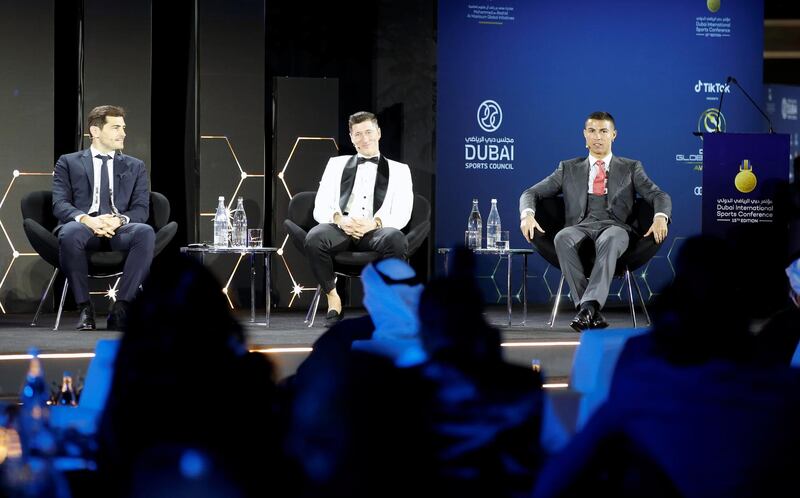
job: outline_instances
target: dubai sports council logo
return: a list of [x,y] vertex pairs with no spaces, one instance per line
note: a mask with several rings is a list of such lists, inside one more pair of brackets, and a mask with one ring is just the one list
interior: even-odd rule
[[501,107],[498,103],[492,100],[486,100],[478,106],[477,119],[480,128],[486,132],[495,132],[501,125],[503,116]]

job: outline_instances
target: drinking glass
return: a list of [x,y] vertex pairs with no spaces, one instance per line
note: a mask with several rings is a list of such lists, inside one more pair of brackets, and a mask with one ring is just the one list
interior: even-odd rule
[[248,229],[248,247],[258,248],[262,247],[262,229],[258,228],[253,229]]
[[509,231],[505,230],[506,231],[500,231],[500,236],[495,245],[497,250],[502,251],[508,251],[510,246],[509,241]]

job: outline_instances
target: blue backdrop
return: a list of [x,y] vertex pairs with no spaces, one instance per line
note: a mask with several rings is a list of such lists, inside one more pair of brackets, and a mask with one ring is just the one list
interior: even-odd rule
[[790,134],[790,159],[800,157],[800,86],[780,85],[765,85],[765,109],[772,121],[774,132]]
[[[702,188],[702,140],[691,132],[714,129],[718,119],[715,113],[720,92],[726,92],[722,110],[722,129],[739,132],[764,132],[763,119],[734,87],[725,87],[726,76],[732,75],[753,95],[762,95],[763,0],[718,3],[695,0],[678,0],[657,3],[625,1],[601,3],[578,0],[572,2],[491,0],[474,2],[439,0],[436,243],[440,248],[462,242],[472,198],[478,198],[485,225],[491,198],[497,197],[504,230],[510,230],[512,247],[526,246],[519,229],[518,199],[522,191],[554,170],[559,160],[586,155],[582,130],[587,113],[605,109],[616,117],[618,136],[613,147],[614,154],[641,160],[651,178],[672,196],[674,209],[669,238],[653,263],[644,269],[647,294],[655,292],[673,277],[669,254],[682,238],[699,232]],[[534,302],[549,299],[560,275],[533,256],[528,298]],[[490,282],[496,262],[482,262],[488,299],[501,300],[505,293],[505,273]],[[518,294],[520,281],[515,274],[514,293]]]

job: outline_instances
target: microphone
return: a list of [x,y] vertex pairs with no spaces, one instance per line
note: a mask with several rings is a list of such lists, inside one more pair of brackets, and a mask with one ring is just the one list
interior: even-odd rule
[[744,94],[750,102],[760,113],[767,121],[769,126],[769,132],[770,134],[774,133],[773,125],[769,117],[738,82],[735,78],[729,76],[727,81],[736,85]]

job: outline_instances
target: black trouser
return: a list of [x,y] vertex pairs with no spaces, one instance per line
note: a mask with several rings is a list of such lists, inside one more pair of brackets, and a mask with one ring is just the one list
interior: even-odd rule
[[407,258],[408,244],[406,237],[400,230],[386,227],[370,231],[358,240],[352,238],[336,225],[332,223],[324,223],[313,227],[307,234],[304,247],[312,272],[326,294],[332,291],[335,287],[335,277],[333,267],[333,258],[336,253],[346,251],[374,251],[380,253],[382,258]]
[[128,251],[125,262],[117,296],[117,300],[132,301],[141,283],[147,275],[153,258],[155,236],[153,228],[148,224],[131,223],[118,227],[110,239],[96,236],[88,226],[72,221],[60,227],[57,233],[59,244],[59,257],[61,269],[67,277],[76,303],[83,303],[89,301],[88,269],[88,258],[87,251]]

